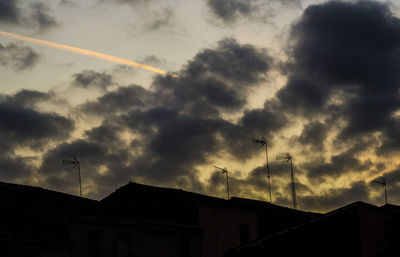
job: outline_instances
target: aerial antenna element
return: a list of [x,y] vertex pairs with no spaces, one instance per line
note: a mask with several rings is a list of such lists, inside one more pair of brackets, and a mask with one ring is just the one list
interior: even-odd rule
[[80,197],[82,197],[82,192],[81,181],[80,164],[80,162],[78,160],[75,156],[73,156],[73,160],[62,160],[62,164],[66,165],[70,165],[70,164],[74,165],[73,168],[77,167],[78,169],[79,188],[80,190]]
[[229,186],[228,171],[226,168],[221,168],[216,166],[212,166],[215,168],[221,171],[223,172],[221,173],[225,173],[226,177],[227,189],[227,197],[229,198],[227,198],[229,201],[230,197]]
[[385,181],[381,181],[373,180],[372,182],[383,185],[384,186],[385,198],[385,203],[387,206],[387,192],[386,183]]
[[268,156],[268,146],[267,141],[263,135],[260,139],[253,139],[253,143],[259,144],[261,148],[265,146],[266,154],[266,166],[268,182],[269,198],[270,203],[272,203],[271,189],[270,176],[270,172]]
[[297,203],[295,187],[295,182],[294,178],[292,156],[288,153],[284,154],[280,154],[275,158],[278,160],[283,160],[289,162],[290,160],[291,172],[291,187],[292,191],[293,207],[295,211],[297,208]]

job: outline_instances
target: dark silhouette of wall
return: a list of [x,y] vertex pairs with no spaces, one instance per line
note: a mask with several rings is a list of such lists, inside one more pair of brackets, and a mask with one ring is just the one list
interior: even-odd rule
[[278,231],[317,216],[317,214],[301,212],[260,201],[238,198],[227,200],[174,189],[148,186],[135,183],[130,183],[120,188],[101,201],[97,201],[44,189],[39,187],[26,186],[0,182],[0,203],[2,207],[0,214],[0,256],[47,257],[81,257],[85,256],[96,257],[130,257],[135,256],[180,257],[198,257],[203,256],[220,257],[228,250],[271,233]]
[[254,257],[269,256],[348,256],[356,257],[357,256],[367,257],[390,256],[400,256],[398,243],[400,231],[399,228],[399,210],[397,206],[384,206],[380,208],[372,205],[361,202],[356,202],[347,206],[343,207],[317,218],[263,238],[229,251],[224,256],[229,257],[250,256]]

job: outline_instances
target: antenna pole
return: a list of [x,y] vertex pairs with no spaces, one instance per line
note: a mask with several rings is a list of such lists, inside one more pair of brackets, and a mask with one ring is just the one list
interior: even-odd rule
[[292,157],[290,158],[291,170],[291,185],[292,191],[293,207],[295,211],[297,208],[297,202],[295,188],[294,174],[293,169]]
[[227,190],[228,200],[230,199],[229,183],[228,175],[228,172],[227,169],[225,173],[226,175]]
[[270,172],[268,156],[268,147],[266,139],[265,141],[266,157],[266,165],[267,173],[268,183],[269,195],[270,203],[272,203],[271,189]]
[[75,165],[73,167],[74,169],[77,165],[78,171],[79,188],[80,197],[82,197],[82,193],[81,178],[80,163],[76,157],[77,156],[72,156],[73,158],[73,160],[62,160],[62,164],[67,165],[71,164]]
[[215,168],[221,171],[221,172],[226,174],[226,181],[227,187],[227,191],[228,201],[230,198],[229,184],[228,171],[226,168],[221,168],[216,166],[212,166]]
[[384,186],[385,196],[385,204],[387,204],[387,192],[386,181],[381,181],[373,180],[372,182],[383,185]]
[[265,146],[266,154],[266,167],[268,183],[268,184],[269,202],[272,203],[271,186],[270,176],[270,172],[268,156],[268,146],[266,138],[263,136],[259,139],[253,139],[253,142],[259,144],[260,144],[261,147]]
[[387,206],[387,194],[386,183],[384,184],[385,190],[385,203]]
[[80,164],[80,162],[77,162],[78,171],[79,179],[80,194],[80,197],[82,197],[82,193],[81,180]]

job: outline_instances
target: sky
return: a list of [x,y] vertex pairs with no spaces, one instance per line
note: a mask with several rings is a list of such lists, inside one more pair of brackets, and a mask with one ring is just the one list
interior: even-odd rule
[[271,181],[272,203],[292,207],[290,163],[276,159],[278,155],[289,153],[293,160],[298,208],[302,210],[326,212],[358,200],[381,206],[385,203],[383,186],[372,181],[386,181],[389,203],[400,205],[400,1],[222,0],[43,0],[0,0],[0,31],[88,50],[151,66],[168,73],[163,74],[0,35],[0,181],[38,186],[71,194],[79,194],[77,168],[72,165],[63,165],[62,160],[71,160],[74,155],[80,161],[83,195],[93,199],[101,199],[131,181],[157,186],[177,188],[218,197],[226,197],[225,175],[213,165],[228,169],[231,196],[269,201],[265,148],[253,143],[253,139],[265,137],[267,141]]

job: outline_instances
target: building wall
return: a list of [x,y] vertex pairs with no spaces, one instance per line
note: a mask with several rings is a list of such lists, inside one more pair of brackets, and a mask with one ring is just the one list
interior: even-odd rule
[[201,236],[202,252],[201,256],[208,257],[221,257],[228,250],[238,246],[246,242],[241,242],[240,228],[244,226],[248,226],[248,239],[249,241],[257,239],[257,210],[250,210],[216,206],[207,204],[199,204],[199,224],[203,231],[202,238]]
[[71,256],[78,257],[150,257],[154,256],[161,257],[200,257],[201,250],[200,243],[200,235],[177,229],[166,229],[156,223],[151,228],[138,225],[115,225],[93,225],[74,223],[71,228],[71,235],[72,241]]
[[361,206],[360,210],[360,225],[361,245],[362,257],[368,257],[381,256],[388,252],[389,248],[388,250],[386,243],[385,222],[390,217],[385,213],[377,209],[368,208],[362,208]]

